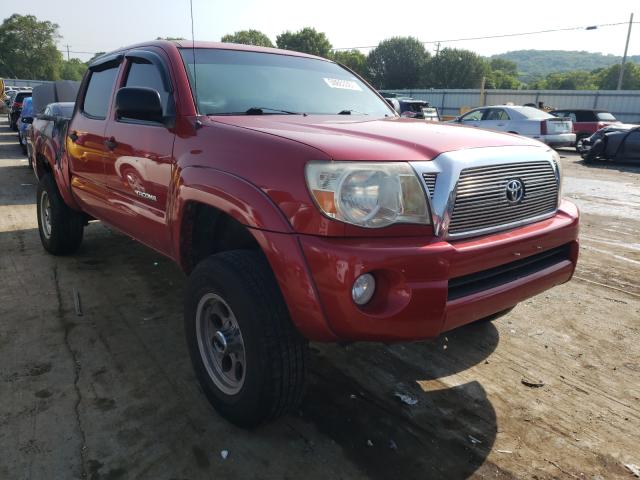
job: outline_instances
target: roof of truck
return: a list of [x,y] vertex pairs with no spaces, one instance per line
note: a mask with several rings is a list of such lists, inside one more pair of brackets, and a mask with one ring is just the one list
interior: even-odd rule
[[183,48],[191,48],[202,49],[206,48],[245,51],[286,55],[299,57],[303,57],[327,61],[332,61],[324,58],[296,51],[273,48],[250,45],[221,42],[215,42],[183,40],[155,40],[136,44],[119,48],[111,52],[105,53],[105,56],[113,53],[120,52],[136,48],[154,46],[162,48],[170,48],[174,47]]

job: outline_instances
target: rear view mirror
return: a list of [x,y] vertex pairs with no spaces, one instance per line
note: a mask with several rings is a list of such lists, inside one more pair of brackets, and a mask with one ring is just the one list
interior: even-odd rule
[[118,90],[116,97],[116,114],[118,119],[138,120],[162,123],[163,119],[161,101],[159,92],[153,89],[140,87],[125,87]]

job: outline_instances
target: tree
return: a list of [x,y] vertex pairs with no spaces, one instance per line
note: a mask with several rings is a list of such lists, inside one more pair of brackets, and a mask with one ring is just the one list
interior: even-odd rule
[[87,64],[83,63],[80,59],[73,58],[68,61],[63,61],[62,66],[60,72],[60,78],[64,80],[74,80],[78,81],[81,80],[87,68]]
[[58,80],[63,58],[56,46],[55,42],[58,37],[58,24],[47,21],[38,21],[34,15],[24,15],[14,14],[0,24],[0,76],[41,80]]
[[[605,90],[616,90],[620,69],[620,65],[618,64],[602,70],[596,73],[596,81],[600,89]],[[638,64],[629,62],[625,64],[625,67],[623,81],[621,88],[624,90],[636,90],[640,89],[640,65]]]
[[291,50],[310,54],[327,58],[330,57],[332,45],[323,32],[317,32],[314,28],[306,27],[295,33],[287,31],[277,36],[276,41],[277,47],[281,49]]
[[463,89],[474,88],[480,88],[483,76],[486,76],[490,70],[489,64],[481,57],[477,54],[468,50],[451,48],[445,48],[429,62],[427,69],[427,77],[429,86],[435,88]]
[[598,90],[597,79],[593,73],[586,71],[571,71],[567,72],[550,73],[545,79],[544,84],[545,89],[556,90]]
[[490,68],[495,71],[502,71],[506,73],[518,76],[518,70],[517,65],[515,62],[501,58],[494,57],[490,61]]
[[377,47],[370,51],[367,60],[370,80],[376,88],[383,89],[417,88],[421,86],[424,68],[430,56],[420,41],[412,37],[393,37],[379,43]]
[[224,35],[221,39],[222,42],[229,43],[234,43],[267,47],[273,47],[273,44],[267,35],[257,30],[249,29],[251,30],[246,30],[238,31],[232,34]]
[[522,87],[522,83],[518,79],[517,75],[515,75],[505,72],[502,70],[494,70],[489,72],[486,77],[485,88],[488,89],[510,89],[514,90]]
[[519,89],[522,85],[518,78],[517,66],[514,62],[500,58],[492,58],[489,63],[489,71],[486,76],[485,88],[490,89]]
[[364,54],[357,50],[349,50],[347,51],[336,51],[331,55],[331,59],[346,66],[357,73],[364,78],[368,80],[367,58]]

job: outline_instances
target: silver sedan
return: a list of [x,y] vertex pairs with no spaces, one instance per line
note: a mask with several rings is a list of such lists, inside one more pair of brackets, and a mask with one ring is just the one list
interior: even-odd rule
[[575,145],[575,135],[572,122],[566,118],[559,118],[536,108],[525,106],[500,105],[496,106],[475,108],[453,121],[462,125],[519,134],[541,141],[552,147],[569,147]]

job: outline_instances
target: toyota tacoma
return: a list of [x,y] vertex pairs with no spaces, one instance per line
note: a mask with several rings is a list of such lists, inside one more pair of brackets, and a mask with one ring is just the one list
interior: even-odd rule
[[291,51],[230,44],[155,41],[124,48],[94,59],[85,74],[69,125],[58,129],[64,137],[57,155],[36,157],[38,225],[42,244],[51,254],[69,254],[79,249],[86,224],[96,218],[177,262],[188,275],[184,305],[185,333],[194,369],[208,399],[226,419],[249,428],[296,408],[303,393],[309,341],[330,342],[371,341],[393,342],[426,340],[460,326],[499,314],[528,298],[571,279],[578,257],[578,211],[573,204],[561,199],[561,171],[558,153],[534,139],[455,125],[433,124],[401,117],[361,77],[329,60]]

